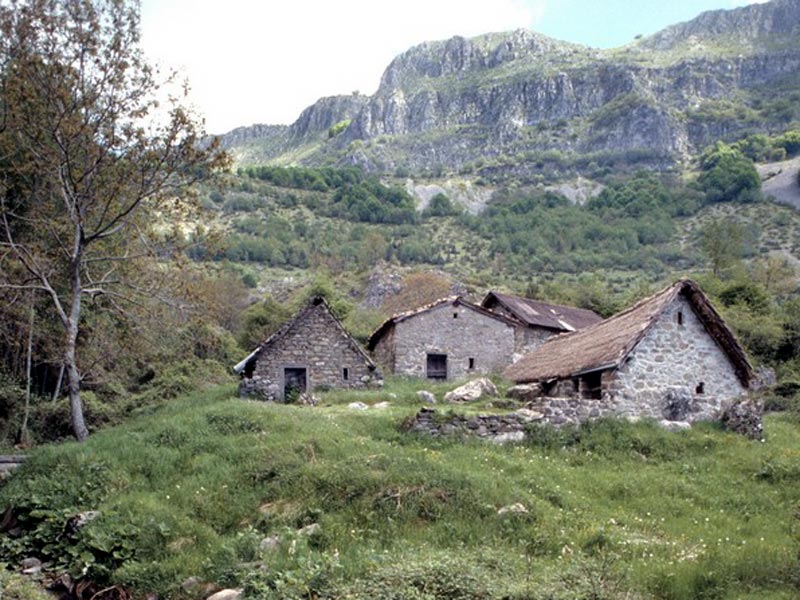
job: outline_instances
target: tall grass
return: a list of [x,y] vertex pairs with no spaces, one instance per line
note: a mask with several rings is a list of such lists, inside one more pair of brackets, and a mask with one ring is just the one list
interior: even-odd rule
[[[399,432],[398,424],[419,408],[414,382],[395,381],[379,392],[326,394],[316,408],[269,404],[235,399],[230,387],[176,400],[125,425],[97,433],[87,443],[42,447],[0,492],[3,506],[12,506],[24,535],[0,539],[0,559],[14,566],[25,556],[36,556],[74,573],[174,598],[200,598],[203,593],[182,591],[179,584],[191,575],[218,585],[244,585],[253,598],[613,598],[625,593],[642,598],[791,598],[800,594],[798,554],[800,523],[800,432],[796,423],[778,416],[767,419],[767,443],[755,443],[704,424],[686,432],[670,433],[648,423],[599,422],[576,430],[538,430],[526,444],[498,446],[486,442],[427,438]],[[75,533],[64,535],[64,524],[73,514],[98,509],[100,516]],[[354,399],[371,405],[388,399],[390,406],[359,411],[346,407]],[[498,514],[498,509],[518,503],[527,511]]]

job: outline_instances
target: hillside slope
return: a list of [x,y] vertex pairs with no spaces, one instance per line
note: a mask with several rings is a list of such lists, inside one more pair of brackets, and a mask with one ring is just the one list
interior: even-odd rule
[[[536,430],[529,444],[500,446],[474,441],[432,439],[401,433],[397,426],[418,408],[414,385],[392,381],[385,392],[326,394],[319,408],[237,401],[228,387],[175,401],[123,425],[97,433],[86,443],[37,448],[26,465],[0,491],[0,504],[12,508],[14,536],[0,536],[0,560],[13,565],[32,555],[46,562],[48,568],[95,580],[100,585],[123,584],[143,598],[148,592],[175,599],[201,599],[220,586],[245,586],[248,599],[334,598],[570,599],[622,597],[685,600],[701,598],[787,600],[800,593],[796,510],[800,501],[800,429],[788,416],[771,416],[766,423],[767,443],[755,443],[704,424],[682,433],[668,433],[651,424],[600,423],[577,430]],[[99,510],[87,524],[64,531],[70,516]],[[392,406],[361,411],[346,407],[354,399],[371,405],[386,399]],[[459,410],[486,411],[481,402]],[[446,387],[432,388],[440,396]]]

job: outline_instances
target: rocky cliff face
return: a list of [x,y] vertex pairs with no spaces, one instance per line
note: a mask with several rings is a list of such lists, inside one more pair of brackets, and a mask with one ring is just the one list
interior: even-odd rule
[[[359,96],[326,98],[305,110],[288,131],[264,129],[265,139],[284,139],[272,149],[282,151],[316,138],[320,145],[303,159],[310,164],[333,160],[383,172],[475,169],[475,163],[495,162],[492,168],[525,175],[542,168],[542,153],[559,153],[561,166],[579,156],[593,155],[602,161],[613,155],[620,161],[668,165],[720,138],[737,136],[742,130],[769,130],[780,125],[755,99],[760,96],[773,100],[763,89],[779,85],[786,89],[800,89],[800,28],[800,0],[775,0],[730,11],[712,11],[619,49],[601,51],[562,42],[525,30],[420,44],[395,58],[385,71],[378,91],[370,98]],[[321,133],[346,118],[352,122],[336,139],[321,139]],[[749,111],[749,119],[732,118],[719,105],[727,101]]]

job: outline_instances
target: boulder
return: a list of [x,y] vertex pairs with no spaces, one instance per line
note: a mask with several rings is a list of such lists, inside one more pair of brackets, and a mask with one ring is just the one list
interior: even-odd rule
[[270,536],[261,540],[259,546],[260,550],[272,552],[278,549],[280,542],[280,538],[277,536]]
[[208,597],[207,600],[241,600],[243,597],[243,589],[223,589]]
[[513,386],[507,390],[506,395],[510,398],[524,402],[531,402],[539,398],[541,394],[541,385],[537,383],[530,384],[522,384]]
[[525,433],[522,431],[512,431],[508,432],[501,433],[492,437],[491,441],[496,444],[514,443],[524,441],[525,437]]
[[517,409],[516,413],[522,421],[529,422],[538,421],[544,419],[544,414],[541,412],[527,408]]
[[520,503],[516,503],[514,504],[502,507],[497,511],[497,515],[503,515],[509,513],[524,514],[529,512],[524,505]]
[[445,394],[444,398],[445,402],[454,403],[471,402],[487,396],[498,396],[498,391],[494,384],[488,378],[480,378],[471,381]]
[[28,575],[35,575],[41,572],[43,566],[41,561],[38,558],[33,557],[29,558],[26,558],[21,561],[22,573]]
[[321,530],[321,526],[317,523],[313,523],[302,528],[297,530],[297,534],[303,536],[311,536],[317,534]]
[[317,406],[320,402],[319,398],[307,392],[300,394],[296,400],[296,404],[300,405],[311,406]]
[[684,421],[675,421],[664,419],[658,422],[659,426],[670,431],[679,431],[686,430],[691,428],[691,423]]
[[429,391],[425,390],[419,390],[416,394],[419,399],[423,402],[427,404],[436,404],[436,398],[434,394]]
[[347,405],[349,409],[358,410],[366,410],[369,408],[368,405],[362,402],[353,402]]
[[754,440],[763,440],[763,424],[762,420],[763,408],[761,404],[751,399],[744,399],[733,402],[723,413],[720,420],[724,428],[730,431],[743,435],[748,438]]
[[383,409],[387,408],[391,405],[390,402],[386,401],[382,401],[382,402],[375,403],[372,407],[374,409]]

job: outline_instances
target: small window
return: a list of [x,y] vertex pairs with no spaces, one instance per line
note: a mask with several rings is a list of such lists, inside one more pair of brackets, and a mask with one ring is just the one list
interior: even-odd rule
[[678,325],[682,326],[684,322],[683,314],[680,310],[677,314],[677,321]]
[[695,393],[699,395],[705,394],[704,393],[704,382],[699,382],[700,383],[696,386]]
[[344,381],[348,381],[349,379],[349,369],[346,367],[344,367],[342,371],[342,378]]
[[458,318],[458,313],[456,312],[453,313],[453,318],[456,319]]
[[475,358],[470,357],[468,360],[468,368],[469,370],[473,370],[475,367]]

